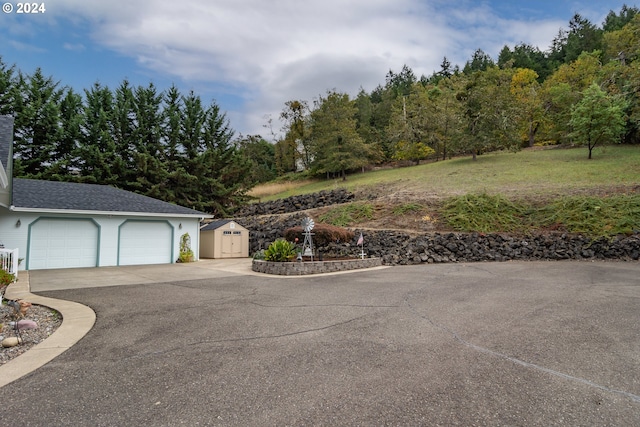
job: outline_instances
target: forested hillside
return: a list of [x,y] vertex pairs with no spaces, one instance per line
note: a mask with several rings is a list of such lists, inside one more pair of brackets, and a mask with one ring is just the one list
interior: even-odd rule
[[[444,58],[440,69],[429,76],[417,77],[406,64],[400,72],[388,71],[385,82],[369,93],[363,90],[352,100],[344,93],[330,91],[313,102],[294,100],[286,103],[281,115],[285,122],[285,137],[276,143],[277,168],[280,173],[302,169],[330,176],[358,169],[361,165],[394,160],[409,160],[417,163],[426,158],[448,158],[454,155],[468,154],[474,157],[479,153],[503,149],[516,149],[537,144],[576,144],[588,146],[584,156],[590,156],[595,145],[621,142],[636,144],[640,141],[640,110],[638,102],[640,91],[640,18],[637,8],[624,6],[618,13],[611,11],[600,28],[576,13],[567,30],[561,28],[547,50],[525,44],[503,48],[495,59],[478,49],[462,68]],[[341,153],[333,157],[327,153]]]
[[640,143],[640,16],[638,8],[625,6],[618,12],[611,12],[599,27],[577,14],[545,50],[525,44],[504,47],[495,58],[479,49],[463,66],[453,65],[445,56],[440,69],[431,75],[417,77],[407,65],[399,72],[389,71],[384,82],[370,92],[361,90],[355,98],[333,89],[313,100],[287,100],[281,113],[282,133],[271,120],[271,142],[259,135],[235,136],[230,122],[215,102],[205,105],[196,93],[182,94],[175,86],[162,90],[153,85],[133,87],[125,80],[115,89],[96,84],[79,93],[38,69],[29,75],[0,59],[0,114],[15,115],[14,176],[20,177],[106,184],[215,214],[228,214],[247,200],[246,193],[254,184],[302,170],[305,176],[336,177],[367,166],[398,160],[417,162],[427,159],[445,159],[457,155],[476,156],[493,150],[516,149],[537,144],[561,144],[586,145],[585,157],[591,157],[594,146],[612,143]]

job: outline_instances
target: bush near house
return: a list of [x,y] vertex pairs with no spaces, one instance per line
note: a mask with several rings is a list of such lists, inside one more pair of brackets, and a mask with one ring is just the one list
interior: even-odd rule
[[189,235],[190,234],[186,233],[181,236],[179,257],[177,261],[181,263],[186,263],[195,261],[195,256],[193,251],[191,248],[191,240]]
[[7,271],[0,269],[0,287],[8,286],[10,284],[15,281],[15,275],[7,272]]

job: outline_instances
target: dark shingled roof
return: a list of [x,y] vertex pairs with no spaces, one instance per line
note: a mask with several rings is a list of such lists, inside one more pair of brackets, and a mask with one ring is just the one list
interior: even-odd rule
[[13,205],[17,208],[68,210],[77,211],[94,211],[119,213],[168,214],[180,216],[210,216],[201,212],[109,186],[103,185],[36,180],[13,178]]
[[212,221],[205,226],[201,228],[201,231],[204,231],[215,230],[225,225],[230,222],[232,222],[232,220],[228,219],[224,219],[222,220]]
[[4,115],[0,115],[0,161],[4,167],[6,171],[11,160],[9,157],[11,152],[11,148],[13,137],[13,127],[14,119],[12,116]]

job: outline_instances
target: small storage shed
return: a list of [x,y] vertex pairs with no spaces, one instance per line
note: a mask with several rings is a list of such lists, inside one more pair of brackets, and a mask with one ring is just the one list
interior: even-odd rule
[[200,257],[217,259],[222,258],[245,258],[249,257],[249,230],[243,227],[233,220],[220,220],[212,222],[200,229]]

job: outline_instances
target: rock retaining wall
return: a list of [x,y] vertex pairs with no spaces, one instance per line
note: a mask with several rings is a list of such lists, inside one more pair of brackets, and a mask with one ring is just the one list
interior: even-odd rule
[[[519,260],[583,260],[587,259],[636,261],[640,259],[640,232],[630,236],[621,236],[611,239],[600,238],[595,240],[581,235],[553,233],[525,236],[516,236],[501,234],[463,233],[434,233],[416,236],[400,232],[379,230],[375,231],[362,230],[364,238],[364,249],[367,256],[381,258],[383,263],[389,265],[399,265],[427,263],[496,261]],[[296,214],[285,217],[272,216],[237,219],[239,223],[250,230],[250,254],[266,248],[271,242],[282,237],[285,229],[299,225],[305,214]],[[355,246],[361,230],[356,230],[356,238],[350,242],[339,242],[316,248],[327,257],[359,257],[361,247]]]
[[629,236],[621,236],[610,240],[603,238],[594,240],[585,236],[559,233],[528,236],[516,236],[497,234],[463,233],[437,233],[412,237],[401,233],[385,232],[365,233],[365,252],[370,256],[380,256],[385,264],[404,264],[525,260],[623,260],[628,261],[640,259],[640,234]]
[[296,262],[269,262],[261,260],[253,260],[252,267],[253,271],[270,274],[290,276],[293,275],[305,275],[344,271],[381,266],[383,261],[379,258],[367,258],[363,259],[328,261]]
[[249,216],[275,214],[290,213],[337,204],[347,203],[354,200],[355,196],[343,188],[329,191],[323,191],[316,193],[290,197],[273,201],[261,203],[250,204],[244,207],[237,214],[237,216]]

